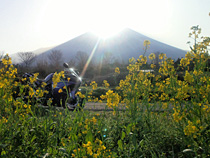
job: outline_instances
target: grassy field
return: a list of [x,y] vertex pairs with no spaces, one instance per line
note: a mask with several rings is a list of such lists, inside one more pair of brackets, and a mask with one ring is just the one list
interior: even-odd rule
[[[41,108],[38,102],[34,102],[33,97],[42,98],[45,92],[41,88],[34,92],[29,85],[23,85],[15,81],[16,77],[17,71],[11,64],[11,59],[7,56],[2,60],[0,72],[0,157],[44,157],[75,157],[79,158],[116,157],[126,158],[130,157],[134,158],[145,157],[177,157],[181,158],[198,157],[210,157],[210,106],[209,108],[210,94],[209,57],[207,49],[210,42],[209,38],[203,38],[202,42],[196,43],[192,51],[187,53],[185,58],[181,59],[178,69],[174,69],[174,63],[172,59],[168,58],[163,54],[159,55],[160,62],[158,70],[154,73],[140,71],[142,66],[150,61],[151,68],[155,69],[154,60],[156,55],[152,54],[148,58],[140,55],[139,59],[130,59],[128,68],[129,74],[114,88],[110,89],[108,81],[104,81],[103,87],[97,87],[97,83],[93,81],[88,85],[84,85],[83,89],[83,93],[78,93],[79,96],[85,99],[86,106],[84,110],[70,112],[66,109],[57,109],[51,106],[51,100],[48,101],[49,108]],[[16,92],[15,87],[21,87],[19,97],[16,101],[13,97]],[[23,100],[25,89],[29,89],[29,99],[27,102]],[[100,108],[102,104],[105,110],[97,111],[89,111],[87,107]],[[196,39],[200,30],[193,30],[192,34]],[[120,73],[120,69],[116,67],[115,72],[116,77]],[[178,79],[180,71],[183,72],[183,80]],[[31,78],[30,83],[34,82],[36,78]],[[144,43],[148,47],[149,42]]]

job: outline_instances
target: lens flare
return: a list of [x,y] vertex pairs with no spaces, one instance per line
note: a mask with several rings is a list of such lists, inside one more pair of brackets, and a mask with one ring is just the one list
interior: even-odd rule
[[100,39],[99,37],[89,57],[85,65],[81,74],[81,78],[82,77],[84,76],[90,62],[97,48],[99,43],[100,43]]

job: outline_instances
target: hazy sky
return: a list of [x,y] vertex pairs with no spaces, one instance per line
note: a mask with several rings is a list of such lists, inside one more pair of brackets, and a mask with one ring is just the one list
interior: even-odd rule
[[191,26],[198,25],[202,28],[202,35],[206,36],[210,36],[210,18],[209,14],[210,10],[210,0],[0,0],[0,52],[3,51],[6,53],[13,53],[27,51],[32,51],[40,48],[53,46],[60,44],[88,31],[94,32],[102,36],[104,34],[108,35],[116,32],[126,27],[133,29],[138,32],[165,43],[183,49],[187,49],[190,47],[185,43],[189,40],[188,36]]

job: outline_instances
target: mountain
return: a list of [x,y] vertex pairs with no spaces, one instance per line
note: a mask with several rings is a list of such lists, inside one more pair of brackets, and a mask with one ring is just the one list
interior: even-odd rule
[[73,59],[78,51],[84,52],[86,52],[89,56],[95,47],[95,51],[93,57],[93,58],[98,59],[102,57],[104,53],[108,52],[112,53],[115,58],[120,60],[121,61],[128,61],[128,59],[133,57],[137,58],[144,53],[144,45],[143,47],[144,40],[149,40],[151,44],[150,43],[150,48],[148,49],[146,54],[147,56],[151,53],[160,52],[160,53],[164,53],[168,56],[166,57],[170,57],[173,59],[184,57],[186,51],[177,48],[163,43],[143,35],[135,31],[128,28],[120,32],[115,36],[111,38],[107,39],[100,39],[95,35],[89,32],[81,35],[77,37],[46,51],[41,54],[46,55],[47,55],[53,50],[60,50],[63,54],[63,58],[67,63],[72,57]]
[[35,53],[37,55],[42,54],[42,53],[52,49],[56,46],[52,46],[52,47],[41,48],[34,51],[32,52]]
[[[55,46],[51,47],[49,47],[37,49],[38,50],[32,51],[32,52],[38,56],[44,52],[45,52],[54,48]],[[12,53],[14,54],[10,54],[11,60],[12,58],[12,63],[16,64],[19,63],[20,63],[20,58],[18,54],[19,53]]]
[[137,58],[144,53],[144,45],[143,47],[144,40],[149,40],[151,44],[150,43],[150,47],[147,51],[146,56],[147,56],[151,53],[157,53],[155,52],[164,53],[168,56],[166,57],[172,57],[170,58],[175,59],[180,58],[185,56],[186,51],[177,48],[163,43],[143,35],[135,31],[128,28],[126,28],[111,38],[105,39],[101,39],[92,33],[88,32],[83,34],[64,43],[48,49],[43,51],[42,54],[39,49],[39,52],[38,59],[44,59],[44,57],[46,57],[50,54],[52,50],[59,50],[62,52],[63,56],[64,62],[68,62],[69,61],[75,57],[77,52],[79,51],[84,52],[90,55],[95,48],[93,59],[101,59],[106,52],[112,53],[114,57],[120,61],[128,61],[131,57]]

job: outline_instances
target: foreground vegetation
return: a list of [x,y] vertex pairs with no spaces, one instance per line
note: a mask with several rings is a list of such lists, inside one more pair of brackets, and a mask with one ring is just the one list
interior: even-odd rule
[[[203,38],[200,42],[196,42],[191,51],[186,54],[186,57],[181,59],[179,67],[175,69],[173,60],[166,57],[163,53],[159,55],[160,62],[158,72],[154,73],[141,71],[141,68],[150,61],[151,65],[151,69],[156,69],[154,64],[155,54],[150,54],[148,61],[146,56],[140,56],[139,59],[130,59],[128,69],[129,72],[125,79],[120,81],[119,86],[111,90],[107,81],[103,81],[104,88],[97,88],[97,83],[93,81],[87,87],[83,94],[79,93],[78,95],[92,102],[107,102],[107,107],[113,108],[113,111],[100,113],[90,112],[84,110],[71,112],[66,109],[62,110],[54,109],[48,100],[49,109],[39,107],[38,102],[34,102],[34,98],[42,98],[45,92],[41,89],[34,92],[29,85],[22,85],[15,80],[17,71],[13,66],[9,57],[7,56],[2,60],[0,73],[0,157],[104,157],[205,157],[209,157],[210,153],[210,109],[209,105],[210,97],[210,82],[208,62],[209,56],[207,49],[210,43],[210,38]],[[197,39],[201,29],[193,27],[191,36]],[[13,97],[15,87],[21,86],[19,97],[16,101]],[[30,98],[27,102],[22,100],[26,89],[29,89],[29,94]],[[184,75],[183,81],[179,79],[178,68]],[[126,111],[118,111],[119,104],[125,106]],[[120,73],[120,69],[116,67],[114,79]],[[149,41],[145,41],[145,47],[148,48],[150,44]],[[33,84],[36,78],[31,78],[29,83]],[[103,92],[100,97],[97,92]]]

